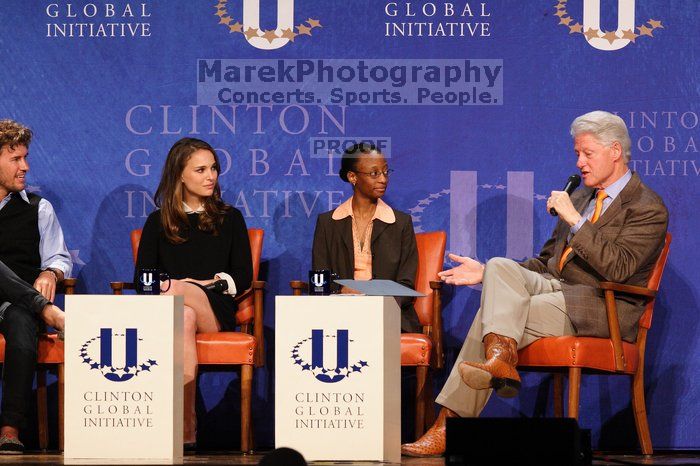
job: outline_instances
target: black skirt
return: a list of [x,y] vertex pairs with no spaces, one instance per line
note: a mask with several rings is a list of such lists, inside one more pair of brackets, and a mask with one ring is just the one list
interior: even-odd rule
[[213,310],[215,316],[221,328],[221,331],[234,331],[236,328],[236,318],[237,304],[233,296],[209,290],[199,284],[193,283],[200,287],[205,293]]

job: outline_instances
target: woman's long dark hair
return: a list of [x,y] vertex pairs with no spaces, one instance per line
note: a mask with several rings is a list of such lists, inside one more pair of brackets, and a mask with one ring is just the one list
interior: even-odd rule
[[[165,236],[168,241],[175,244],[186,242],[189,222],[183,207],[183,185],[181,179],[182,174],[187,163],[192,154],[199,150],[206,150],[212,153],[215,160],[217,171],[220,167],[219,159],[215,151],[207,142],[193,138],[182,138],[174,144],[167,155],[160,182],[154,197],[155,204],[160,208],[161,221]],[[203,203],[204,211],[199,214],[198,228],[203,231],[218,234],[219,227],[223,222],[225,213],[231,208],[222,201],[220,187],[217,179],[212,195],[206,198]]]

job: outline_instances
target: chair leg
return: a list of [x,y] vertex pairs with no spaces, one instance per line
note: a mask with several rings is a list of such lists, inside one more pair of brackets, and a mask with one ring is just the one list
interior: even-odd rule
[[645,404],[645,398],[643,376],[643,372],[640,368],[632,379],[632,404],[636,427],[642,452],[645,455],[652,455],[653,451]]
[[59,364],[57,369],[58,373],[58,445],[59,451],[64,451],[64,383],[65,379],[64,374],[64,363]]
[[581,368],[575,367],[569,367],[569,383],[568,406],[568,417],[578,420],[579,408],[580,383],[581,381]]
[[254,431],[253,422],[252,416],[250,417],[249,426],[249,442],[248,447],[250,452],[253,453],[255,449],[254,438],[254,434],[253,436]]
[[39,448],[44,451],[48,449],[48,424],[47,401],[46,372],[45,367],[37,367],[37,406]]
[[241,448],[242,452],[247,453],[252,449],[250,441],[251,439],[251,405],[252,389],[253,365],[241,365]]
[[420,438],[423,435],[425,426],[425,411],[426,397],[425,388],[428,366],[416,366],[416,387],[415,410],[415,435],[416,439]]
[[554,416],[558,418],[563,417],[563,374],[558,372],[553,374],[553,386],[554,408]]

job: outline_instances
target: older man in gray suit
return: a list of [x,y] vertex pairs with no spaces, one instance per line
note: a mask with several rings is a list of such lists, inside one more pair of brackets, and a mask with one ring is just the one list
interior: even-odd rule
[[[553,191],[547,202],[547,210],[554,207],[560,220],[538,256],[519,263],[503,258],[490,259],[485,265],[469,258],[449,255],[459,266],[439,273],[447,284],[464,285],[483,283],[481,305],[449,377],[436,401],[443,406],[435,423],[416,443],[402,445],[402,454],[410,456],[430,456],[443,454],[445,449],[445,418],[450,417],[477,417],[494,391],[502,397],[515,397],[520,387],[520,378],[516,369],[517,351],[542,337],[572,335],[609,337],[604,298],[596,286],[599,281],[611,281],[644,287],[655,262],[662,249],[669,216],[663,201],[628,168],[632,144],[624,121],[614,114],[596,111],[578,117],[571,126],[577,163],[585,187],[569,195],[562,191]],[[633,298],[619,297],[617,301],[622,339],[633,342],[636,337],[638,322],[645,304]]]

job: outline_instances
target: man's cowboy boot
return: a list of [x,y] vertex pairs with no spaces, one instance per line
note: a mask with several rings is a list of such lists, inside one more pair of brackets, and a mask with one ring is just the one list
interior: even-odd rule
[[517,343],[514,339],[489,332],[483,339],[486,357],[486,363],[462,362],[459,366],[459,373],[464,383],[475,390],[493,388],[499,396],[508,398],[516,396],[521,386],[521,379],[516,369],[517,361]]
[[401,450],[402,455],[414,457],[424,457],[439,456],[444,454],[446,446],[446,418],[451,417],[459,417],[456,413],[448,409],[443,407],[440,411],[435,423],[431,427],[423,436],[414,443],[410,443],[402,445]]

